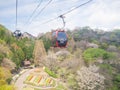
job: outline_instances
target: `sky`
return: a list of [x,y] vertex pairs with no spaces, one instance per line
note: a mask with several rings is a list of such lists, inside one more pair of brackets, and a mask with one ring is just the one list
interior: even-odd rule
[[[0,0],[0,24],[4,25],[6,27],[13,32],[17,29],[21,30],[21,32],[27,32],[35,36],[36,36],[40,33],[50,32],[51,30],[64,27],[63,26],[63,23],[61,18],[58,18],[48,23],[43,23],[45,22],[52,19],[57,17],[70,10],[76,7],[85,2],[90,1],[88,0],[52,0],[50,4],[39,14],[38,14],[41,10],[50,0],[18,0],[18,18],[17,27],[15,26],[16,18],[16,0]],[[66,14],[64,19],[66,23],[64,29],[68,29],[72,30],[78,27],[90,26],[91,28],[95,28],[107,30],[111,30],[113,29],[120,28],[120,0],[92,0],[91,2],[75,10],[70,13]],[[40,2],[41,2],[41,4],[39,8],[36,11],[31,18],[30,17],[35,9]]]

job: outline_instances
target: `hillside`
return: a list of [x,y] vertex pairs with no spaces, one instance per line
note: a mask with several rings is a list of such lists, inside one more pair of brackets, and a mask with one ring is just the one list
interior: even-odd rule
[[[24,38],[20,40],[21,39],[15,39],[17,38],[13,37],[12,32],[5,28],[4,26],[0,25],[0,90],[14,90],[14,86],[12,85],[10,85],[10,83],[12,79],[13,74],[19,71],[20,68],[23,64],[22,63],[25,59],[33,61],[33,57],[32,54],[34,46],[34,40],[28,39],[29,38]],[[6,74],[8,71],[8,75]]]
[[50,48],[50,38],[47,38],[47,35],[45,34],[40,38],[43,39],[45,47],[48,52],[48,56],[44,63],[49,69],[56,73],[61,80],[61,82],[65,83],[65,87],[66,85],[68,88],[68,90],[119,90],[120,88],[120,55],[119,57],[120,51],[120,30],[118,29],[108,32],[101,30],[97,30],[92,29],[89,27],[82,27],[84,28],[79,28],[72,30],[68,30],[66,31],[68,35],[69,39],[67,48],[61,49],[63,48]]
[[[108,32],[107,32],[100,30],[96,30],[92,29],[89,27],[85,27],[79,28],[72,30],[67,30],[68,38],[69,38],[68,45],[66,48],[55,48],[51,47],[51,36],[50,32],[48,32],[39,37],[39,39],[35,40],[32,38],[27,38],[27,37],[16,39],[18,38],[13,37],[12,33],[4,27],[5,26],[0,25],[0,90],[16,90],[15,86],[20,86],[20,90],[21,89],[27,90],[27,88],[33,90],[39,90],[43,89],[48,90],[119,90],[120,88],[120,43],[119,45],[120,39],[120,30],[118,29]],[[30,61],[32,65],[33,65],[37,66],[30,69],[25,69],[23,62],[26,61]],[[15,81],[12,85],[11,81]],[[17,77],[16,81],[13,79]],[[25,71],[24,73],[22,72]]]

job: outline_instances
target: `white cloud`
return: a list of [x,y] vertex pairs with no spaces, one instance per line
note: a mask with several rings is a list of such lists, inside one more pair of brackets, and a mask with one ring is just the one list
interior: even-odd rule
[[119,0],[112,1],[112,0],[107,1],[109,0],[97,0],[95,1],[91,4],[86,7],[82,7],[82,8],[76,11],[76,13],[72,13],[70,14],[73,20],[71,20],[71,24],[73,22],[77,22],[73,24],[75,24],[79,26],[88,26],[102,28],[115,28],[113,27],[117,25],[120,26],[119,21],[120,23],[120,19],[119,17],[120,15],[118,2],[119,4],[120,2]]
[[[114,25],[118,23],[120,20],[119,16],[120,16],[119,8],[117,8],[117,5],[115,0],[114,2],[110,3],[110,1],[108,5],[107,2],[102,2],[101,4],[105,5],[102,7],[102,5],[98,5],[97,8],[89,18],[89,21],[93,24],[100,27],[113,28],[114,28]],[[120,1],[119,2],[120,4]]]
[[[65,14],[66,28],[72,29],[76,27],[88,26],[96,28],[103,28],[107,30],[107,28],[110,29],[117,27],[120,27],[120,10],[119,12],[120,6],[120,0],[93,0],[92,2],[86,5],[81,7],[66,15]],[[28,25],[24,26],[24,24],[32,13],[38,3],[38,1],[32,0],[25,0],[21,1],[19,0],[18,17],[18,28],[19,28],[23,31],[28,32],[32,34],[36,35],[40,32],[44,32],[51,31],[51,29],[54,29],[62,27],[62,20],[59,18],[53,21],[46,24],[42,24],[41,26],[41,23],[52,18],[54,18],[59,15],[64,13],[69,10],[75,6],[77,6],[89,0],[82,0],[84,1],[76,0],[53,0],[51,4],[40,14],[38,18],[34,19],[30,25]],[[13,29],[14,29],[15,21],[15,0],[8,0],[7,4],[5,6],[5,0],[1,1],[0,2],[0,9],[2,8],[1,12],[0,17],[1,22],[5,24],[8,28]],[[41,7],[42,7],[49,1],[45,0],[45,1],[43,0],[45,2],[43,2]],[[11,17],[13,22],[8,25],[8,22],[11,21]],[[12,5],[14,6],[11,6]],[[38,11],[37,12],[38,14]]]
[[4,0],[0,0],[0,6],[1,8],[13,5],[15,2],[15,0],[6,0],[8,1]]

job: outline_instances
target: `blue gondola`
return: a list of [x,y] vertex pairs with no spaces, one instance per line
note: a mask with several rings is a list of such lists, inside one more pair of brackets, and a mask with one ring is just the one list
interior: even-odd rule
[[22,36],[22,34],[20,30],[16,30],[13,34],[14,36],[18,38]]

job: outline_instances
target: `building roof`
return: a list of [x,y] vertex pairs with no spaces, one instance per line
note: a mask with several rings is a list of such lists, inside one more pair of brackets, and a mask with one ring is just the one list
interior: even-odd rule
[[24,61],[24,65],[30,65],[32,63],[29,61]]

